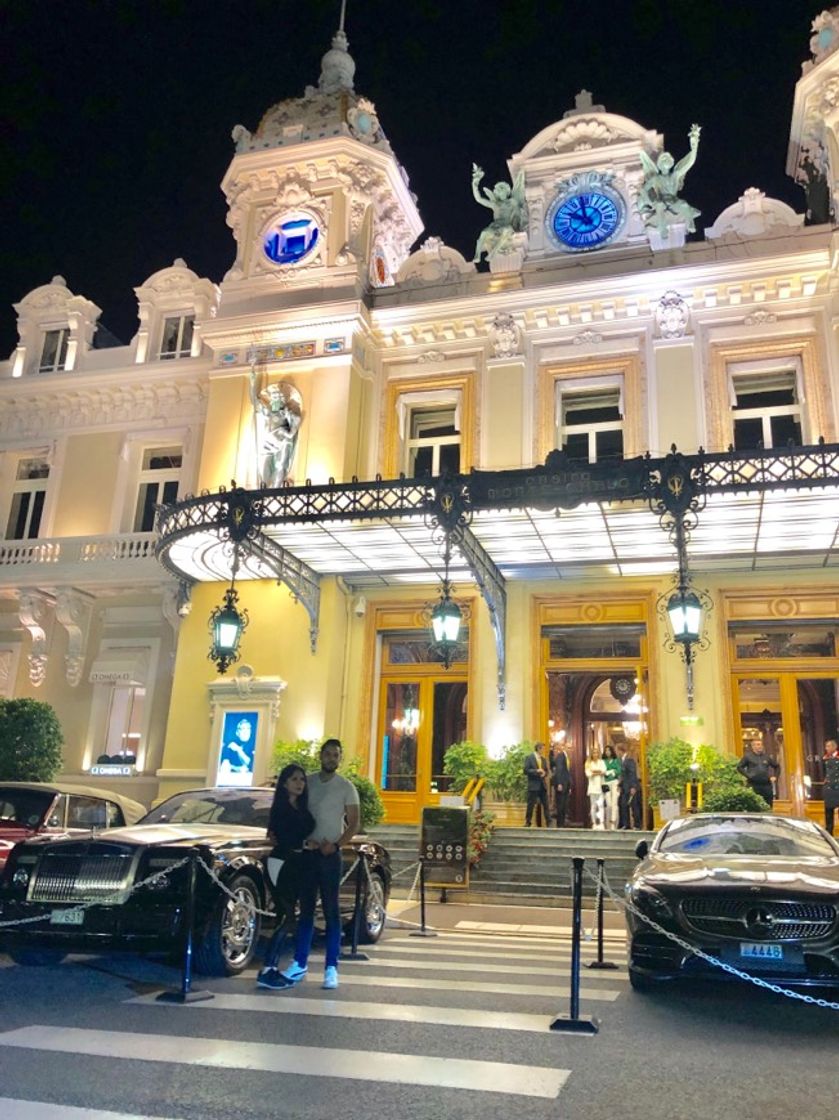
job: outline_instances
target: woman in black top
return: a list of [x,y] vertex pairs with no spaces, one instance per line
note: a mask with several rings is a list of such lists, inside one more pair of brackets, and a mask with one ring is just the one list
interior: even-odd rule
[[[268,864],[277,917],[277,925],[266,956],[265,966],[258,975],[257,983],[259,987],[278,988],[288,986],[281,978],[277,966],[282,944],[293,917],[298,894],[299,868],[303,843],[315,828],[315,821],[308,808],[308,792],[305,772],[300,765],[292,763],[283,768],[278,777],[267,830],[268,839],[273,845]],[[275,860],[282,862],[275,880],[271,875]]]

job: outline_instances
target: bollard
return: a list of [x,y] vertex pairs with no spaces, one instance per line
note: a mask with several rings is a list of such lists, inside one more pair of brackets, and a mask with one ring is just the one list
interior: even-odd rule
[[357,861],[357,871],[355,879],[355,895],[352,928],[352,936],[351,949],[349,953],[343,952],[339,955],[341,960],[358,961],[369,961],[369,957],[366,953],[358,951],[358,946],[361,918],[361,897],[362,893],[361,882],[364,871],[362,861],[363,857],[359,854]]
[[155,998],[157,1002],[185,1003],[202,1001],[214,998],[213,993],[205,990],[191,990],[192,976],[193,934],[197,869],[196,861],[199,857],[196,849],[191,853],[188,867],[187,894],[183,912],[182,922],[184,929],[181,976],[181,986],[179,991],[164,991]]
[[582,920],[582,876],[584,861],[583,857],[573,857],[573,900],[570,1015],[560,1014],[550,1025],[550,1030],[585,1035],[595,1035],[599,1029],[599,1021],[595,1016],[587,1019],[579,1017],[579,985],[581,953],[580,949]]
[[598,858],[597,897],[597,928],[598,932],[597,951],[597,960],[588,962],[587,967],[594,970],[616,970],[619,966],[613,962],[604,960],[604,937],[603,914],[603,902],[604,894],[603,887],[605,875],[605,858]]
[[424,869],[425,861],[420,858],[420,928],[410,932],[409,936],[428,937],[436,937],[436,931],[430,930],[426,927],[425,883]]

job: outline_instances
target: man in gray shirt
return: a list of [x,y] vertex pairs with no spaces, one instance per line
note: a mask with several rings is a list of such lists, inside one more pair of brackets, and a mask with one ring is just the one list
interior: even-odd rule
[[301,860],[299,889],[300,919],[298,924],[294,959],[281,975],[289,983],[296,983],[306,977],[314,925],[314,914],[318,893],[320,893],[326,926],[326,954],[323,987],[330,990],[338,987],[337,967],[340,948],[341,930],[339,895],[342,867],[341,846],[352,838],[358,829],[360,816],[358,792],[352,782],[337,773],[342,755],[342,745],[338,739],[326,739],[320,750],[321,770],[307,776],[309,809],[315,820],[315,828],[304,844]]

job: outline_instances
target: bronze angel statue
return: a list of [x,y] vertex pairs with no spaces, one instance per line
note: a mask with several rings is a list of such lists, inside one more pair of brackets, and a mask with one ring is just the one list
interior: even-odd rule
[[472,177],[473,196],[479,204],[493,210],[493,220],[481,233],[477,242],[473,263],[478,263],[484,254],[490,259],[501,253],[507,252],[514,248],[513,235],[526,231],[527,209],[524,193],[524,172],[519,172],[513,184],[498,182],[493,189],[483,186],[483,197],[479,192],[479,185],[485,172],[477,165],[473,164]]
[[688,232],[695,232],[695,219],[701,212],[678,197],[687,173],[696,161],[701,126],[693,124],[688,132],[690,151],[677,164],[669,152],[662,152],[655,161],[641,149],[640,156],[644,174],[644,180],[638,192],[638,210],[646,226],[655,228],[662,238],[666,238],[668,227],[677,222],[684,222]]

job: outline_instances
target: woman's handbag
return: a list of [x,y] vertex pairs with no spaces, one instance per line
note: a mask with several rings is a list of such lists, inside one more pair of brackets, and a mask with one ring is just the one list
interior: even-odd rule
[[268,876],[271,883],[275,886],[281,870],[284,864],[285,860],[272,856],[268,856],[266,860],[266,867]]

